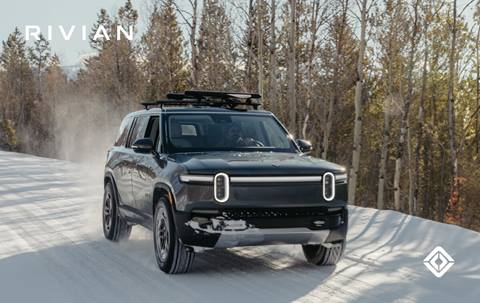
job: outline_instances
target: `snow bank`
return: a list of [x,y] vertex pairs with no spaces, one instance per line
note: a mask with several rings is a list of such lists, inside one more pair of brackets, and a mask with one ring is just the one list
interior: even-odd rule
[[[335,267],[315,267],[305,262],[298,246],[272,246],[216,250],[197,255],[192,273],[186,275],[172,276],[165,275],[156,268],[150,233],[140,228],[134,229],[132,240],[117,245],[104,240],[101,229],[102,167],[93,169],[68,162],[0,151],[0,297],[2,302],[218,302],[319,302],[327,300],[333,302],[479,302],[480,291],[480,234],[460,227],[438,223],[394,212],[351,207],[349,238],[345,258]],[[441,278],[437,278],[423,266],[423,258],[439,244],[456,260],[454,266]]]

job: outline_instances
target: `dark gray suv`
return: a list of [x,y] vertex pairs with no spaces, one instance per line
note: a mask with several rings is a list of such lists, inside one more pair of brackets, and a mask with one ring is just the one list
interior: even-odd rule
[[308,261],[318,265],[335,265],[344,253],[348,219],[347,204],[347,175],[344,167],[307,155],[311,150],[310,142],[294,139],[272,113],[258,109],[258,95],[239,93],[188,91],[181,94],[169,94],[167,100],[145,103],[145,110],[128,114],[123,120],[115,143],[108,153],[104,179],[103,228],[106,238],[113,241],[128,238],[132,225],[139,224],[153,230],[155,256],[160,269],[167,273],[184,273],[190,269],[196,251],[208,248],[279,244],[300,244]]

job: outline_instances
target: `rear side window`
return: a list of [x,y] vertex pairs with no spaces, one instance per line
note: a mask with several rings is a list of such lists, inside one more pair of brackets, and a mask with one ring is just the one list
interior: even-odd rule
[[154,145],[158,151],[159,137],[159,117],[157,116],[151,116],[146,129],[145,136],[145,138],[150,138],[154,144]]
[[115,141],[114,145],[117,146],[124,146],[128,136],[129,131],[133,118],[134,117],[128,117],[124,118],[120,126],[116,141]]
[[135,120],[132,132],[127,143],[127,147],[130,147],[132,143],[134,143],[136,140],[144,138],[145,132],[147,125],[149,116],[144,115],[146,116],[138,116]]

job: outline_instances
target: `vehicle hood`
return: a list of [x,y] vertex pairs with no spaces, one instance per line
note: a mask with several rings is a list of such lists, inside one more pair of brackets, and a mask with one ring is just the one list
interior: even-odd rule
[[326,172],[341,173],[346,171],[344,167],[324,160],[294,153],[260,152],[210,152],[208,153],[186,153],[170,155],[171,159],[181,165],[191,174],[213,174],[222,172],[233,175],[320,175]]

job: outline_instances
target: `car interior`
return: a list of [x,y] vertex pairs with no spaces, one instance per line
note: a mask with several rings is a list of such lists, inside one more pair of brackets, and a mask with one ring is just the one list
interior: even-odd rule
[[186,117],[179,117],[171,116],[169,122],[169,138],[172,145],[177,148],[200,148],[217,147],[221,148],[238,147],[245,147],[238,142],[236,135],[240,138],[249,138],[259,142],[265,146],[269,146],[270,144],[263,125],[260,121],[231,121],[236,119],[214,120],[210,116]]

